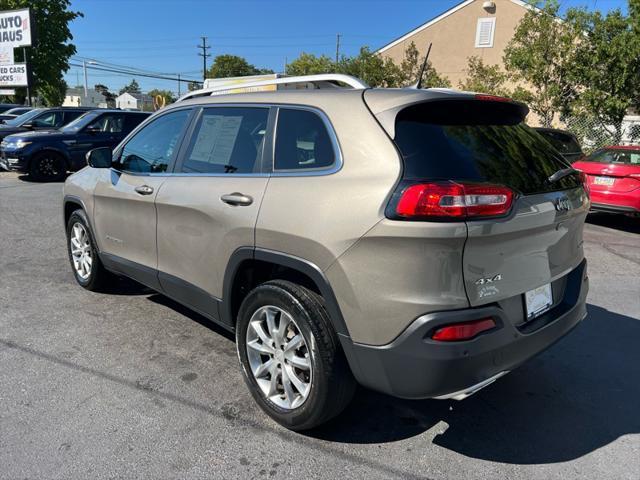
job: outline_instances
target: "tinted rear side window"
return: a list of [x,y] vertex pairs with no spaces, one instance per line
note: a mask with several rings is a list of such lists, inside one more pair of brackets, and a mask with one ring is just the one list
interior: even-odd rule
[[278,114],[274,166],[275,170],[292,170],[325,168],[334,164],[335,156],[330,137],[324,122],[316,113],[304,110],[281,108]]
[[564,154],[577,153],[581,152],[581,147],[574,138],[570,135],[559,132],[549,131],[538,131],[550,144],[560,152]]
[[404,159],[404,179],[453,180],[494,183],[505,185],[523,194],[530,194],[577,187],[580,183],[578,176],[570,176],[550,185],[547,180],[552,174],[569,166],[542,137],[522,122],[522,114],[518,106],[508,103],[467,100],[448,100],[424,103],[406,108],[397,115],[395,141]]

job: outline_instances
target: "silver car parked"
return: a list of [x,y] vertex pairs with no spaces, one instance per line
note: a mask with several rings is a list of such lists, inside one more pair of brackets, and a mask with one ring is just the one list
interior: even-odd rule
[[[402,398],[465,398],[551,345],[584,319],[588,282],[581,233],[590,202],[581,178],[540,135],[523,123],[528,107],[503,98],[437,89],[372,89],[350,77],[279,79],[315,88],[221,95],[214,89],[197,92],[148,118],[113,151],[98,148],[87,155],[90,166],[68,177],[64,190],[64,214],[71,267],[78,283],[89,290],[109,290],[114,274],[127,276],[184,304],[235,333],[238,355],[247,385],[258,404],[278,422],[294,431],[312,428],[339,414],[350,400],[357,384]],[[354,88],[335,88],[339,82]]]

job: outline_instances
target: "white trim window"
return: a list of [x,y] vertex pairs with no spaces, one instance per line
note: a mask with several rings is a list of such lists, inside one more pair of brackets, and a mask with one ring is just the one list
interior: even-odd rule
[[475,44],[476,48],[493,48],[495,29],[496,17],[487,17],[485,18],[478,18],[477,25]]

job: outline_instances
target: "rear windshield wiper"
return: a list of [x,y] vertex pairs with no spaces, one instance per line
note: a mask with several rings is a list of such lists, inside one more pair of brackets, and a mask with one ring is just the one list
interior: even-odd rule
[[580,171],[573,168],[566,168],[556,171],[555,173],[548,177],[547,181],[550,185],[568,176],[581,173]]

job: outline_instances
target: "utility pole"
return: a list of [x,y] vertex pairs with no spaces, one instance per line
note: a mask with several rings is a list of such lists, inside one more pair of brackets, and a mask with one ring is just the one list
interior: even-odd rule
[[203,80],[206,80],[207,64],[207,58],[211,56],[212,55],[208,53],[208,51],[211,47],[207,45],[207,37],[203,36],[200,38],[202,39],[202,43],[201,45],[197,45],[197,48],[201,49],[203,53],[198,53],[198,55],[203,57]]
[[341,35],[342,34],[336,34],[336,46],[335,63],[338,64],[339,60],[340,41]]
[[181,84],[180,75],[178,72],[177,76],[178,80],[178,99],[181,95]]
[[84,83],[84,97],[86,98],[88,95],[88,89],[87,74],[86,61],[83,60],[82,65],[83,65]]
[[[31,73],[28,69],[27,72],[27,83],[26,87],[27,93],[27,102],[28,106],[32,106],[31,93]],[[27,66],[27,70],[29,67],[28,68],[27,52],[26,47],[23,47],[23,54],[25,66]]]

